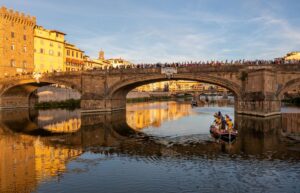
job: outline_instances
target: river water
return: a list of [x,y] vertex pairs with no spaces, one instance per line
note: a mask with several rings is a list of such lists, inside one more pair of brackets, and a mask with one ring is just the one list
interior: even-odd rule
[[[79,110],[70,111],[66,110],[34,110],[22,109],[10,111],[2,111],[0,115],[0,192],[113,192],[265,192],[300,192],[300,110],[296,107],[282,107],[283,115],[266,119],[235,115],[233,106],[221,104],[192,108],[188,102],[168,101],[164,102],[128,103],[126,112],[118,112],[111,114],[103,114],[81,115]],[[209,133],[209,127],[213,120],[213,114],[217,111],[227,114],[234,120],[235,126],[239,131],[238,139],[231,143],[227,143],[213,139]]]

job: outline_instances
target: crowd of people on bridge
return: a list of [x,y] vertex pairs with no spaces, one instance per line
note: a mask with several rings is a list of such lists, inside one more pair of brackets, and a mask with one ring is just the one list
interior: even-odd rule
[[[205,61],[190,61],[184,62],[162,63],[145,63],[137,64],[121,65],[113,67],[114,66],[104,66],[99,68],[89,69],[90,70],[102,70],[107,71],[117,69],[136,69],[159,68],[170,67],[183,68],[187,68],[210,67],[231,66],[239,66],[246,65],[250,66],[257,65],[257,66],[262,65],[275,65],[296,64],[300,64],[300,60],[286,60],[282,59],[266,60],[247,60],[243,59],[245,60],[230,60],[221,61],[217,60]],[[55,73],[58,71],[52,71],[54,72],[49,72],[50,73]],[[33,73],[26,73],[27,76]],[[44,74],[48,74],[49,73],[47,72]],[[25,74],[19,74],[21,75],[25,75]],[[82,71],[84,70],[82,67]],[[20,75],[16,75],[14,76],[18,76]]]
[[237,65],[235,66],[244,65],[271,65],[292,64],[300,64],[300,61],[296,60],[289,60],[287,61],[279,59],[274,59],[276,60],[235,60],[227,61],[229,60],[221,61],[216,60],[208,61],[194,61],[184,62],[164,63],[146,63],[136,64],[124,65],[113,67],[112,66],[101,68],[104,69],[118,69],[137,68],[152,68],[173,67],[194,67],[215,66],[222,66]]

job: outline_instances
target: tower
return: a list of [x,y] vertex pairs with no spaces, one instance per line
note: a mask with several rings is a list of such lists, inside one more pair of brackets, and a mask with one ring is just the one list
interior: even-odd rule
[[104,56],[104,51],[101,50],[99,53],[99,55],[98,59],[100,60],[104,60],[105,59]]
[[28,73],[33,72],[34,66],[33,56],[34,52],[34,33],[33,31],[36,24],[36,18],[32,16],[26,15],[24,13],[20,13],[4,7],[1,7],[0,10],[0,69],[0,77],[10,76],[14,76],[15,74]]

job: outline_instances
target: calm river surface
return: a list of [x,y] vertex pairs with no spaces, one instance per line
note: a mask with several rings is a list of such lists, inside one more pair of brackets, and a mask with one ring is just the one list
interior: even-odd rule
[[[24,109],[0,112],[0,192],[18,192],[22,193],[31,192],[103,192],[107,193],[124,192],[261,192],[300,192],[300,109],[296,107],[282,107],[283,115],[265,119],[234,115],[233,106],[219,105],[192,108],[188,102],[167,101],[163,102],[133,103],[128,104],[126,112],[119,112],[111,114],[103,114],[81,115],[79,110],[70,111],[66,110],[32,110]],[[213,114],[219,110],[231,116],[239,133],[237,140],[230,144],[220,141],[216,141],[209,135],[209,127],[213,120]]]

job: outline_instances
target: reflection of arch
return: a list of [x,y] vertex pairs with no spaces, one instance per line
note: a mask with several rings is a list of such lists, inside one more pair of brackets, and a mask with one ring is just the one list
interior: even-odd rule
[[300,86],[300,78],[296,78],[298,79],[294,79],[287,82],[282,88],[278,90],[276,95],[279,99],[283,99],[282,98],[284,94],[284,93],[297,87]]
[[[159,74],[161,75],[152,75],[148,77],[146,76],[140,76],[133,78],[126,79],[118,82],[111,87],[109,94],[108,93],[109,98],[116,99],[118,99],[126,97],[127,93],[131,90],[139,86],[145,85],[146,84],[158,82],[162,81],[166,81],[170,80],[165,75]],[[241,87],[237,84],[233,82],[223,78],[206,75],[202,75],[198,77],[197,77],[193,75],[181,75],[181,74],[173,77],[171,80],[186,80],[202,82],[208,83],[220,86],[225,88],[233,92],[236,98],[241,98]]]

